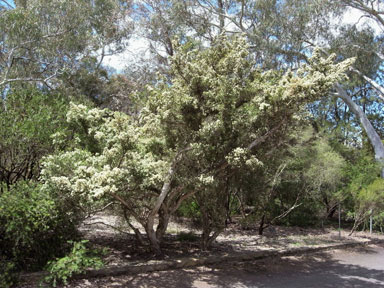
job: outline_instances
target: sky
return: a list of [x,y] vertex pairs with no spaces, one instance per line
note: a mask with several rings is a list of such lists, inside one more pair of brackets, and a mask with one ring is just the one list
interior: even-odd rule
[[118,73],[122,73],[127,65],[138,62],[139,58],[150,58],[149,47],[149,41],[142,37],[133,37],[127,41],[126,49],[122,52],[111,56],[105,56],[103,63],[106,66],[113,68]]
[[384,32],[377,22],[372,19],[366,17],[362,17],[364,14],[360,11],[356,9],[352,9],[350,8],[344,15],[341,22],[342,24],[346,24],[357,25],[358,29],[359,28],[371,27],[374,30],[377,35],[382,33]]

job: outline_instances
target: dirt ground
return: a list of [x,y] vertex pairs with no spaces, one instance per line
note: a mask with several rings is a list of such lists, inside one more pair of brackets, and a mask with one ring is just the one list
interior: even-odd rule
[[256,287],[269,288],[325,288],[352,288],[369,288],[384,287],[384,245],[372,245],[368,247],[328,251],[307,255],[266,259],[241,263],[231,263],[187,269],[164,271],[134,275],[127,275],[116,277],[107,277],[96,279],[84,279],[73,282],[67,288],[112,287],[120,288],[127,287],[145,287],[168,288],[172,287],[183,288],[191,287],[196,288],[216,288],[220,287],[231,288]]
[[[281,250],[296,247],[315,247],[335,243],[341,243],[357,242],[365,240],[370,237],[369,233],[360,232],[352,236],[348,236],[349,231],[341,231],[341,238],[339,238],[339,232],[333,229],[318,229],[294,227],[286,227],[272,226],[266,229],[263,236],[258,235],[257,230],[243,230],[236,224],[230,224],[220,236],[218,237],[210,251],[201,251],[199,247],[199,231],[193,228],[193,225],[186,220],[182,221],[172,221],[169,225],[163,247],[164,257],[168,259],[190,256],[196,257],[203,256],[219,255],[227,253],[267,250]],[[100,214],[88,219],[80,229],[83,234],[85,239],[89,239],[91,243],[100,248],[108,248],[108,255],[104,260],[107,267],[117,266],[131,263],[135,263],[153,259],[153,255],[148,248],[143,247],[139,247],[133,233],[125,233],[130,230],[123,226],[118,217],[109,215]],[[110,227],[117,227],[121,232]],[[382,237],[384,240],[384,236],[376,235],[374,237]]]
[[[281,250],[297,247],[317,247],[335,243],[346,243],[361,242],[372,236],[368,233],[359,232],[351,237],[348,236],[348,231],[342,231],[340,239],[338,231],[330,229],[307,229],[296,227],[282,227],[274,226],[266,229],[263,236],[258,235],[257,230],[241,230],[237,224],[231,224],[217,239],[210,251],[200,251],[199,246],[198,231],[194,229],[192,224],[187,221],[176,220],[170,223],[163,248],[164,259],[174,259],[188,257],[217,256],[240,252],[251,252],[265,250]],[[278,267],[292,267],[304,261],[306,256],[288,257],[259,260],[255,262],[233,263],[188,269],[111,277],[84,279],[73,281],[65,287],[71,288],[80,287],[200,287],[259,287],[245,284],[247,279],[251,279],[253,274],[262,274],[267,277],[275,272]],[[145,247],[138,246],[134,234],[121,224],[117,217],[109,215],[101,214],[88,219],[80,228],[84,238],[89,240],[93,246],[101,249],[106,248],[108,252],[104,257],[105,267],[109,268],[127,265],[136,265],[142,263],[149,263],[154,261],[154,255]],[[19,287],[36,287],[25,283]],[[384,236],[375,234],[375,238],[384,239]],[[328,258],[322,254],[317,259]],[[191,232],[196,234],[187,234]],[[223,282],[227,281],[228,285]]]

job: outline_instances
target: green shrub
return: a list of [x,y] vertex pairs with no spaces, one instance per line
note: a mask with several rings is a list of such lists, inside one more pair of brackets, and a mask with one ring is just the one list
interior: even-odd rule
[[17,89],[11,89],[4,100],[0,96],[0,181],[11,185],[26,179],[30,179],[37,180],[40,175],[40,161],[43,156],[53,153],[56,149],[60,149],[68,146],[71,142],[69,136],[60,143],[51,137],[52,134],[65,134],[67,125],[65,121],[68,108],[68,99],[59,95],[49,93],[45,93],[40,90],[31,88],[22,89],[21,87]]
[[182,217],[189,218],[195,220],[200,218],[201,216],[200,208],[196,201],[195,200],[191,198],[192,199],[188,199],[182,203],[176,212],[176,214],[178,217]]
[[180,232],[177,236],[177,240],[181,242],[195,242],[199,240],[199,236],[198,236],[192,232]]
[[18,275],[15,268],[15,264],[13,262],[6,259],[2,257],[0,257],[0,287],[12,287],[16,284],[18,279]]
[[58,200],[53,198],[50,192],[45,189],[39,184],[31,182],[19,182],[7,189],[3,186],[3,192],[0,196],[0,257],[14,261],[18,269],[33,269],[44,266],[48,260],[63,253],[64,245],[68,240],[72,239],[76,236],[75,221],[72,211],[64,211],[60,206]]
[[89,240],[81,240],[83,241],[76,242],[68,241],[73,245],[72,249],[70,253],[64,257],[48,262],[46,270],[51,274],[45,278],[44,281],[51,284],[54,288],[59,283],[67,284],[68,280],[73,276],[77,274],[81,274],[85,273],[87,268],[100,268],[104,265],[102,261],[97,255],[97,251],[93,250],[89,250],[86,246]]
[[250,214],[246,216],[241,218],[239,222],[240,226],[242,230],[251,230],[256,228],[257,226],[258,228],[259,220],[257,216],[253,214]]

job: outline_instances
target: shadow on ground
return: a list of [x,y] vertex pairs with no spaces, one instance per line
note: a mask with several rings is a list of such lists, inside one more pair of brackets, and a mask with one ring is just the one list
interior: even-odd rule
[[[194,287],[198,288],[207,287],[225,287],[229,288],[240,287],[268,287],[272,288],[283,287],[289,288],[308,287],[337,287],[342,288],[359,287],[384,287],[384,247],[375,246],[371,248],[362,248],[345,251],[338,250],[297,257],[292,256],[288,257],[259,260],[259,261],[199,268],[187,270],[164,271],[155,273],[97,279],[80,280],[71,284],[69,287],[155,287],[163,288],[180,287]],[[363,259],[360,264],[358,259]]]

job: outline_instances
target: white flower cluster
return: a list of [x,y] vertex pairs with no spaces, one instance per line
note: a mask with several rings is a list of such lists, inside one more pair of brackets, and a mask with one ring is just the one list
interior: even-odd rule
[[83,105],[71,104],[67,117],[68,121],[88,123],[88,137],[94,137],[101,149],[99,153],[91,153],[85,150],[77,149],[46,157],[43,164],[42,179],[47,185],[84,201],[94,201],[109,193],[127,193],[129,187],[135,187],[144,191],[148,187],[157,187],[163,179],[169,163],[165,160],[156,158],[151,152],[145,151],[152,141],[151,136],[143,137],[143,131],[140,126],[135,127],[131,124],[129,116],[120,113],[97,109],[89,109]]
[[226,156],[226,159],[230,165],[231,165],[238,168],[244,167],[244,166],[250,169],[254,169],[263,165],[264,164],[253,155],[251,155],[248,149],[237,147],[239,148],[236,148],[230,153]]
[[200,185],[201,186],[205,187],[214,184],[215,180],[213,176],[209,175],[201,175],[198,177],[198,181]]

